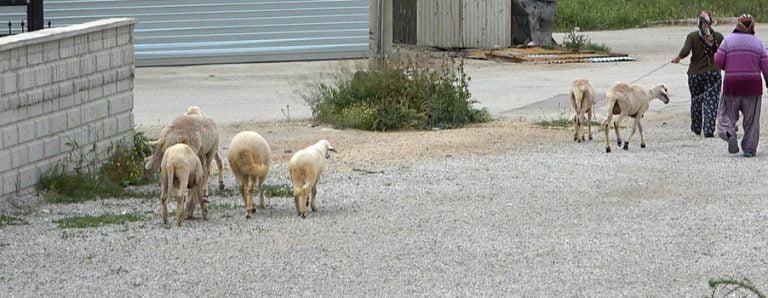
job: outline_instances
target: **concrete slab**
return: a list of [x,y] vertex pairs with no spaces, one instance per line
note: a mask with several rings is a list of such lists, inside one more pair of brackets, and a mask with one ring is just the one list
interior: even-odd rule
[[[139,67],[135,79],[135,105],[134,110],[136,123],[144,126],[164,125],[190,105],[197,105],[220,122],[250,120],[265,121],[286,119],[289,115],[293,119],[311,117],[311,112],[299,94],[307,84],[320,79],[331,79],[334,72],[342,68],[351,68],[356,63],[366,63],[361,61],[331,61],[216,65],[177,67]],[[627,53],[639,60],[632,62],[578,64],[532,65],[504,63],[490,61],[468,60],[466,64],[467,73],[471,76],[470,89],[474,97],[496,117],[503,118],[535,121],[544,117],[556,117],[571,106],[566,95],[571,82],[579,77],[589,79],[600,94],[616,81],[633,81],[664,65],[674,57],[682,47],[686,34],[694,30],[695,26],[676,26],[612,31],[584,32],[593,42],[604,43],[614,51]],[[669,86],[671,103],[666,106],[659,102],[653,102],[649,114],[687,112],[690,102],[687,84],[686,66],[669,64],[637,82],[649,86],[661,81]],[[768,25],[760,25],[757,31],[762,40],[768,39]],[[723,25],[714,28],[727,35],[732,29],[732,25]],[[564,33],[555,33],[554,39],[563,41]],[[604,111],[597,110],[599,118]]]

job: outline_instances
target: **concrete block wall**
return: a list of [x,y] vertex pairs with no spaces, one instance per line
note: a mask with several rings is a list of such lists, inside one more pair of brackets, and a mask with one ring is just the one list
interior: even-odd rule
[[118,144],[130,145],[133,137],[133,93],[134,63],[133,31],[136,20],[127,18],[101,20],[67,27],[48,29],[0,38],[0,199],[33,190],[41,175],[69,159],[85,154],[88,159],[102,161],[108,158],[108,154]]

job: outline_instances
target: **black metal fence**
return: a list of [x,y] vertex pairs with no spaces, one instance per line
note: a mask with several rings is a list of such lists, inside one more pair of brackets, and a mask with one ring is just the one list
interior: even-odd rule
[[[26,22],[22,20],[15,23],[11,20],[8,20],[8,30],[6,35],[4,30],[0,30],[0,36],[10,35],[14,34],[14,28],[17,28],[15,33],[20,33],[39,30],[43,29],[45,25],[44,21],[43,4],[43,0],[0,0],[0,6],[26,6]],[[51,26],[50,20],[47,25]]]

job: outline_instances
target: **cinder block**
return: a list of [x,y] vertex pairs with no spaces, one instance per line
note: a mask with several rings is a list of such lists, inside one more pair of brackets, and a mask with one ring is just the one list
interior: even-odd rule
[[17,73],[12,71],[12,72],[7,73],[3,74],[0,78],[1,80],[2,78],[2,95],[9,94],[16,92],[17,88]]
[[27,68],[29,69],[25,69],[19,70],[18,75],[18,80],[17,84],[18,88],[19,91],[29,89],[35,86],[35,70],[31,68]]
[[128,47],[126,47],[123,51],[123,60],[125,64],[134,65],[134,50],[132,46]]
[[76,78],[80,76],[81,71],[80,66],[80,60],[76,58],[71,58],[66,61],[67,69],[67,77],[70,79]]
[[26,106],[36,104],[42,102],[44,99],[44,90],[40,88],[36,88],[27,92],[27,96],[26,100],[21,104]]
[[3,149],[4,147],[3,143],[4,139],[3,135],[3,131],[4,130],[0,129],[0,149]]
[[74,92],[79,92],[86,91],[90,88],[89,85],[89,81],[87,77],[80,77],[73,80]]
[[75,42],[75,38],[73,37],[67,37],[69,38],[60,39],[59,42],[59,57],[62,59],[72,57],[75,53],[75,48],[74,50]]
[[73,96],[74,100],[74,105],[77,106],[82,104],[88,102],[88,93],[87,89],[85,90],[80,91],[76,92]]
[[101,99],[104,97],[104,87],[102,86],[98,86],[92,88],[88,90],[88,99],[89,101],[93,101]]
[[124,26],[116,28],[117,42],[118,45],[128,44],[131,40],[132,28],[129,26]]
[[88,35],[84,34],[73,37],[75,38],[74,39],[74,56],[78,56],[86,54],[89,50],[89,48]]
[[2,173],[12,168],[11,154],[11,150],[1,150],[0,153],[0,173]]
[[90,144],[95,143],[105,138],[105,131],[102,122],[96,122],[88,125],[87,128],[88,140],[86,141]]
[[96,70],[96,55],[92,53],[89,53],[82,55],[80,62],[80,74],[85,75],[87,75],[95,72]]
[[61,101],[57,98],[53,98],[55,99],[46,100],[42,102],[43,110],[43,114],[46,115],[50,115],[50,114],[59,110],[59,101]]
[[36,133],[35,135],[37,139],[49,136],[51,133],[51,121],[50,117],[41,117],[41,118],[35,121]]
[[103,75],[103,82],[104,84],[113,83],[117,81],[117,70],[115,69],[111,69],[113,70],[109,70],[102,73]]
[[106,97],[114,95],[117,93],[117,84],[116,82],[112,82],[110,83],[105,83],[103,86],[103,95]]
[[43,44],[32,44],[28,46],[27,47],[27,56],[27,65],[30,66],[39,64],[43,62]]
[[42,103],[34,103],[36,104],[27,105],[27,106],[23,108],[24,113],[24,117],[25,119],[29,119],[37,117],[43,114],[43,107]]
[[103,36],[103,31],[96,31],[94,32],[88,33],[89,49],[90,52],[95,52],[103,49],[104,47]]
[[60,82],[65,80],[69,78],[67,76],[66,61],[57,61],[52,64],[53,73],[52,76],[52,82]]
[[118,29],[114,28],[112,29],[104,30],[103,33],[103,42],[104,47],[108,49],[111,48],[115,47],[117,43],[117,30]]
[[60,97],[60,92],[58,83],[54,85],[49,85],[48,87],[44,87],[43,89],[44,93],[44,100],[49,101],[47,100],[54,99]]
[[67,128],[70,129],[81,125],[81,109],[79,108],[73,108],[75,109],[68,110],[67,113]]
[[48,65],[41,65],[37,67],[35,67],[35,74],[36,84],[38,87],[49,84],[53,81],[53,72],[52,68]]
[[43,61],[46,62],[50,62],[59,59],[59,41],[57,40],[52,40],[54,41],[49,41],[43,44]]
[[18,143],[21,144],[28,142],[34,138],[36,129],[34,120],[27,120],[18,124],[18,132],[19,134],[18,139]]
[[59,84],[59,96],[62,97],[72,95],[74,92],[74,85],[73,81],[64,81],[60,83]]
[[15,147],[11,149],[11,154],[12,168],[17,168],[22,167],[29,164],[29,160],[28,149],[26,145],[21,145]]
[[72,94],[68,94],[70,95],[63,96],[59,98],[59,104],[61,110],[66,109],[72,107],[74,104],[74,97]]
[[20,190],[19,185],[18,179],[19,177],[19,171],[12,171],[5,173],[3,176],[4,185],[3,189],[6,194],[12,193],[17,191]]
[[16,124],[12,124],[7,127],[3,128],[3,139],[4,137],[3,144],[4,148],[9,148],[14,146],[18,144],[18,129]]
[[[17,122],[18,120],[23,118],[23,114],[21,116],[18,110],[15,106],[11,106],[8,110],[3,110],[5,111],[0,112],[0,125],[4,127],[5,126],[11,123]],[[16,103],[18,103],[18,98],[16,98]]]
[[50,137],[46,138],[43,140],[44,146],[44,152],[45,158],[49,158],[53,156],[57,155],[61,153],[61,143],[59,137],[55,136]]
[[95,102],[93,106],[93,111],[94,115],[93,119],[101,119],[106,118],[109,114],[109,101],[107,100],[100,100],[96,102]]
[[103,74],[99,73],[88,76],[89,88],[95,88],[103,85],[104,79],[104,78]]
[[118,118],[116,117],[109,117],[111,118],[106,119],[104,123],[104,131],[106,136],[114,136],[118,134]]
[[10,51],[6,50],[2,51],[0,51],[0,73],[6,72],[6,71],[10,70]]
[[43,141],[34,141],[28,145],[29,155],[29,161],[30,163],[34,163],[44,158],[44,148]]
[[34,186],[38,181],[40,175],[39,174],[36,165],[30,165],[23,168],[19,171],[20,188],[23,189]]
[[51,125],[51,129],[50,130],[52,134],[55,134],[68,128],[67,119],[67,113],[63,111],[54,114],[50,116]]
[[41,176],[44,174],[50,173],[55,167],[56,163],[50,160],[44,160],[36,164],[37,170],[37,171]]
[[4,178],[1,174],[0,177],[0,199],[1,197],[7,194],[4,188],[5,186],[4,182]]
[[22,68],[27,66],[27,47],[20,47],[11,50],[10,59],[10,66],[12,70]]
[[129,131],[133,129],[133,113],[127,112],[129,113],[124,113],[117,116],[118,122],[118,131],[122,133],[123,132]]
[[133,80],[129,78],[127,79],[123,79],[118,81],[117,84],[117,92],[120,92],[129,91],[133,89]]
[[115,96],[109,99],[109,111],[110,115],[114,115],[122,113],[127,111],[131,111],[133,108],[133,93],[122,93],[121,95]]
[[97,71],[103,71],[109,69],[111,65],[110,56],[110,52],[108,51],[102,51],[96,54],[96,59]]

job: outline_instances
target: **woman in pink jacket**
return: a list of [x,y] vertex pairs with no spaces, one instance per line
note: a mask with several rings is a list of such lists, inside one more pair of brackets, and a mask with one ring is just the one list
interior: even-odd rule
[[763,77],[768,83],[768,55],[761,40],[754,36],[755,22],[751,15],[746,14],[739,17],[736,28],[731,35],[726,36],[715,55],[715,62],[717,67],[725,71],[722,94],[718,109],[718,119],[717,130],[720,137],[728,142],[728,149],[731,154],[739,153],[736,124],[739,119],[739,111],[743,114],[743,125],[744,134],[742,139],[741,148],[745,157],[752,157],[756,155],[759,138],[759,120],[761,108],[761,99],[763,92]]

